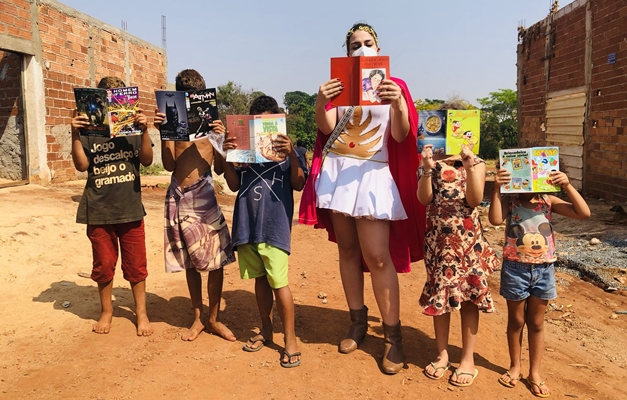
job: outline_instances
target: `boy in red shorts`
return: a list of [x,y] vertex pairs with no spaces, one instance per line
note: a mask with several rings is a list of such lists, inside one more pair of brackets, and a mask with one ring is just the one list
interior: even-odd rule
[[[72,157],[75,168],[81,172],[88,171],[87,180],[77,213],[76,222],[87,224],[87,235],[92,243],[93,263],[91,278],[97,283],[101,305],[101,313],[98,321],[93,325],[92,330],[100,335],[109,333],[113,314],[112,295],[113,281],[119,250],[121,251],[123,277],[130,282],[136,307],[137,329],[137,336],[150,336],[153,330],[146,312],[145,280],[147,276],[147,265],[144,223],[142,218],[146,215],[141,198],[141,188],[139,171],[140,165],[149,166],[152,162],[153,155],[152,146],[147,129],[147,118],[139,109],[135,116],[135,123],[143,130],[141,135],[110,138],[81,136],[78,131],[90,124],[88,117],[75,111],[71,124],[72,128]],[[114,77],[103,77],[97,88],[108,89],[125,86],[123,81]]]

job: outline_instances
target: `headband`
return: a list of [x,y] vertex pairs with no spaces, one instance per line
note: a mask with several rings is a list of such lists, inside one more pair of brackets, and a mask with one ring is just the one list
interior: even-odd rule
[[358,25],[358,26],[351,28],[348,32],[346,36],[346,40],[347,42],[354,33],[359,30],[364,31],[372,35],[374,39],[376,47],[377,45],[378,47],[378,40],[377,35],[373,28],[369,26],[365,25]]

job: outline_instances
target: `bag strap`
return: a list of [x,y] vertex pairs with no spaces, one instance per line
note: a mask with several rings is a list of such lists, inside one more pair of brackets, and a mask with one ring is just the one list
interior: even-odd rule
[[348,107],[343,116],[338,123],[333,131],[329,136],[329,138],[323,149],[322,156],[323,154],[323,161],[330,149],[333,144],[342,132],[348,121],[352,116],[356,107],[355,105]]

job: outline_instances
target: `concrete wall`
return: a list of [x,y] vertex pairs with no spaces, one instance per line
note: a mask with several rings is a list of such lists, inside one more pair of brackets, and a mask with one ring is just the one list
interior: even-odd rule
[[24,120],[22,111],[21,80],[21,55],[13,52],[0,50],[0,179],[16,181],[23,181],[26,177],[26,151],[23,124]]
[[[71,162],[70,125],[74,104],[73,87],[94,87],[100,78],[107,75],[114,75],[123,79],[127,85],[139,86],[142,107],[150,118],[155,107],[154,90],[164,88],[166,84],[167,62],[165,50],[53,0],[1,0],[0,5],[0,48],[17,51],[23,54],[24,106],[26,117],[25,132],[29,158],[30,181],[54,182],[74,179],[78,176]],[[158,131],[151,129],[151,139],[158,145]],[[160,161],[159,145],[154,147],[156,161]]]
[[[627,23],[627,0],[577,0],[520,33],[518,49],[518,70],[519,132],[521,145],[542,145],[547,143],[544,131],[546,101],[548,94],[580,90],[588,94],[585,122],[582,128],[584,137],[584,177],[583,188],[586,193],[612,200],[627,201],[627,111]],[[616,63],[608,63],[609,53],[616,53]]]

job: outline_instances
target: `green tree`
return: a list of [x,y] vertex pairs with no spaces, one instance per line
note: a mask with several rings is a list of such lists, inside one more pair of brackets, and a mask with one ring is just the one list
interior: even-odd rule
[[426,99],[428,98],[424,99],[425,100],[419,99],[414,101],[414,105],[415,105],[417,111],[424,110],[437,110],[440,106],[440,105],[444,103],[444,100],[436,99]]
[[315,123],[315,102],[317,94],[309,95],[300,91],[288,92],[284,95],[284,103],[287,109],[286,123],[288,135],[295,141],[300,139],[305,147],[311,150],[315,142],[317,127]]
[[516,91],[509,89],[500,89],[495,92],[490,92],[488,97],[477,99],[481,106],[481,126],[480,157],[487,159],[494,159],[499,157],[499,149],[515,147],[518,142],[517,101],[517,95]]
[[292,92],[287,92],[284,96],[283,102],[288,112],[290,112],[290,107],[295,104],[304,103],[313,106],[315,106],[316,94],[310,95],[304,92],[300,91],[294,91]]
[[226,115],[235,115],[248,114],[251,103],[257,97],[265,93],[253,89],[243,90],[242,85],[229,80],[226,84],[217,86],[218,111],[223,123],[226,123]]

